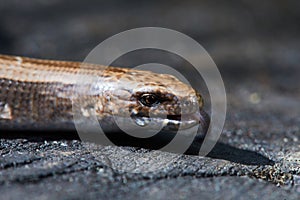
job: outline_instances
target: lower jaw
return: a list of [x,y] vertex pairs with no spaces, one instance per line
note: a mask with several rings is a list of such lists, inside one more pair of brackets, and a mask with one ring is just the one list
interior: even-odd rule
[[104,119],[99,120],[101,127],[104,126],[107,131],[111,131],[109,130],[115,131],[119,129],[120,128],[125,127],[134,131],[136,126],[137,127],[142,127],[145,131],[150,130],[160,130],[168,131],[174,133],[178,132],[180,130],[188,132],[188,131],[193,132],[195,132],[195,129],[203,128],[201,123],[197,120],[193,118],[196,118],[192,115],[183,115],[180,120],[170,119],[166,119],[151,117],[153,118],[143,117],[132,118],[124,117],[120,117],[116,116],[112,117],[108,117]]
[[171,130],[187,130],[200,125],[197,121],[191,121],[193,120],[185,121],[179,121],[167,119],[165,119],[163,123],[166,126],[163,126]]

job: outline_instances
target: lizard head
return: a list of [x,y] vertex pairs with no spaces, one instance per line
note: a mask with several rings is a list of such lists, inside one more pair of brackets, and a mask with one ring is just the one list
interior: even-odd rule
[[127,127],[134,123],[133,129],[136,127],[142,127],[146,129],[156,129],[161,128],[168,131],[186,130],[200,125],[202,128],[202,133],[205,135],[209,126],[210,118],[203,109],[203,99],[201,95],[190,86],[182,82],[173,76],[166,74],[158,74],[148,71],[137,70],[118,68],[109,68],[102,74],[106,85],[102,95],[106,97],[102,103],[101,109],[98,109],[99,116],[113,116],[118,121],[118,125],[122,127]]

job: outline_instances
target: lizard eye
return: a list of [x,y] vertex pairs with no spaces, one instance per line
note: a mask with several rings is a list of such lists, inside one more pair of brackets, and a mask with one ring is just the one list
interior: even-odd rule
[[151,107],[158,104],[159,103],[159,99],[156,95],[152,94],[144,94],[139,98],[139,102],[144,105],[148,107]]

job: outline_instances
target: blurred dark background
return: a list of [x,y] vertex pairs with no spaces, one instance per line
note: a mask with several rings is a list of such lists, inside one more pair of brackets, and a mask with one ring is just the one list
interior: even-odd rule
[[[243,117],[243,113],[252,113],[251,118],[258,115],[263,119],[263,114],[274,112],[280,119],[286,116],[290,119],[297,120],[290,123],[299,122],[299,103],[300,89],[299,85],[300,71],[299,65],[300,61],[300,25],[300,2],[295,0],[251,1],[242,0],[238,1],[177,1],[106,1],[92,0],[88,1],[72,0],[32,0],[28,1],[14,0],[0,0],[0,53],[42,58],[82,61],[91,49],[107,38],[122,31],[138,27],[153,26],[169,28],[182,32],[197,40],[208,52],[216,63],[223,77],[228,95],[229,119],[241,113],[238,117]],[[117,64],[122,66],[122,61]],[[245,115],[245,119],[249,117]]]

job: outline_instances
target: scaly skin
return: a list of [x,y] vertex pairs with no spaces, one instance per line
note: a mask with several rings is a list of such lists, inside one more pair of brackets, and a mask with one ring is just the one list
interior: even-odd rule
[[[203,100],[200,94],[191,87],[183,83],[173,76],[164,74],[156,74],[152,72],[121,68],[109,67],[91,64],[85,64],[78,62],[72,62],[34,59],[22,57],[0,55],[0,129],[30,129],[47,130],[58,129],[63,130],[74,129],[74,125],[73,118],[74,112],[80,112],[81,115],[88,118],[92,111],[100,122],[107,125],[106,131],[115,130],[115,124],[110,125],[114,116],[123,119],[125,126],[130,118],[140,126],[144,126],[140,122],[147,122],[150,116],[155,125],[159,126],[163,125],[165,130],[170,130],[181,128],[186,130],[201,123],[204,134],[207,130],[209,122],[209,118],[203,110]],[[146,104],[150,98],[150,104]]]

